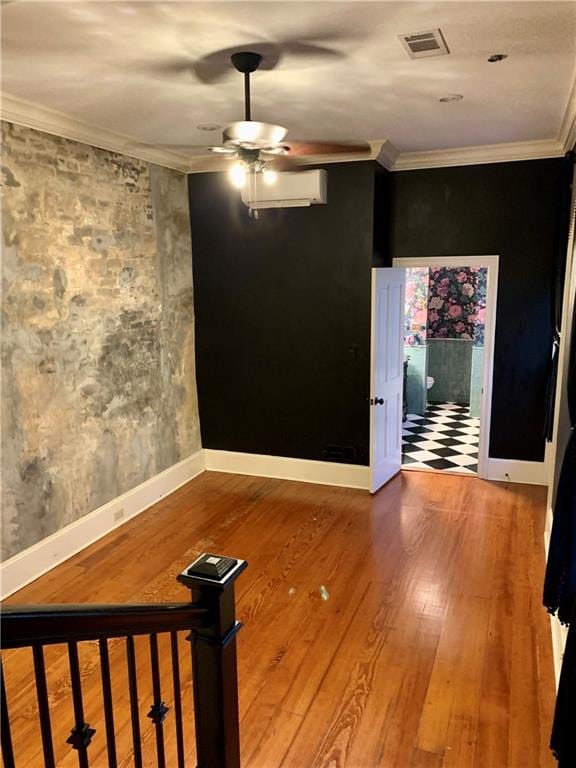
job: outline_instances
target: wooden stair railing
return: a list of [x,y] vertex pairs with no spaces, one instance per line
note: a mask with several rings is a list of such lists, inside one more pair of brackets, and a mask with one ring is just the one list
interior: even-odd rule
[[[106,749],[108,768],[117,768],[122,759],[117,755],[108,640],[112,638],[125,638],[132,739],[132,757],[135,768],[143,768],[137,676],[137,660],[134,641],[135,635],[148,635],[153,702],[147,714],[154,724],[158,768],[167,768],[163,723],[169,711],[162,700],[158,640],[158,633],[170,633],[177,768],[191,768],[184,749],[184,730],[177,632],[188,631],[191,648],[197,768],[240,768],[236,644],[236,635],[241,627],[235,616],[234,582],[248,564],[244,561],[204,553],[178,576],[178,581],[192,590],[192,602],[130,605],[78,605],[4,606],[1,615],[1,649],[32,648],[39,726],[45,768],[56,768],[44,652],[44,645],[67,644],[74,723],[67,743],[77,752],[79,768],[90,768],[90,744],[96,732],[85,720],[78,650],[78,642],[98,641]],[[1,699],[1,747],[4,768],[26,768],[16,763],[10,724],[10,705],[0,665]]]

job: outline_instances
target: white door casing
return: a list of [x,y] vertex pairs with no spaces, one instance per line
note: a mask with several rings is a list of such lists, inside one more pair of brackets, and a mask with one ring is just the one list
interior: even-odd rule
[[372,273],[371,353],[370,424],[370,491],[374,493],[401,470],[401,444],[403,388],[403,342],[405,283],[405,268],[373,268]]

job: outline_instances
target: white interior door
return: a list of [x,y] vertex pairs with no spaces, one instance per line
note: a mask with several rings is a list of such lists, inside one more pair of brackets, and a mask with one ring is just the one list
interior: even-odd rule
[[371,384],[370,399],[370,489],[373,494],[401,469],[401,444],[403,385],[403,330],[405,291],[405,269],[395,268],[374,268],[372,272]]

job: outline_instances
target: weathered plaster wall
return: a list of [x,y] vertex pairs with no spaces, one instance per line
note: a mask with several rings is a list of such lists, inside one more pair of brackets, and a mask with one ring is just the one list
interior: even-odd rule
[[186,179],[181,173],[3,122],[3,198],[2,385],[2,490],[3,556],[8,558],[200,449],[194,358],[194,324],[190,233]]

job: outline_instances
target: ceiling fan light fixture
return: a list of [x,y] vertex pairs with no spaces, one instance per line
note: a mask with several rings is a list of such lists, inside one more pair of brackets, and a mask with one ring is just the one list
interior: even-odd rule
[[246,166],[242,161],[237,162],[229,169],[228,174],[230,181],[234,187],[238,189],[242,189],[246,185],[247,170]]
[[250,149],[258,149],[278,144],[283,140],[287,133],[287,129],[281,126],[257,121],[245,121],[232,122],[225,130],[223,134],[223,144],[228,147],[241,146]]

